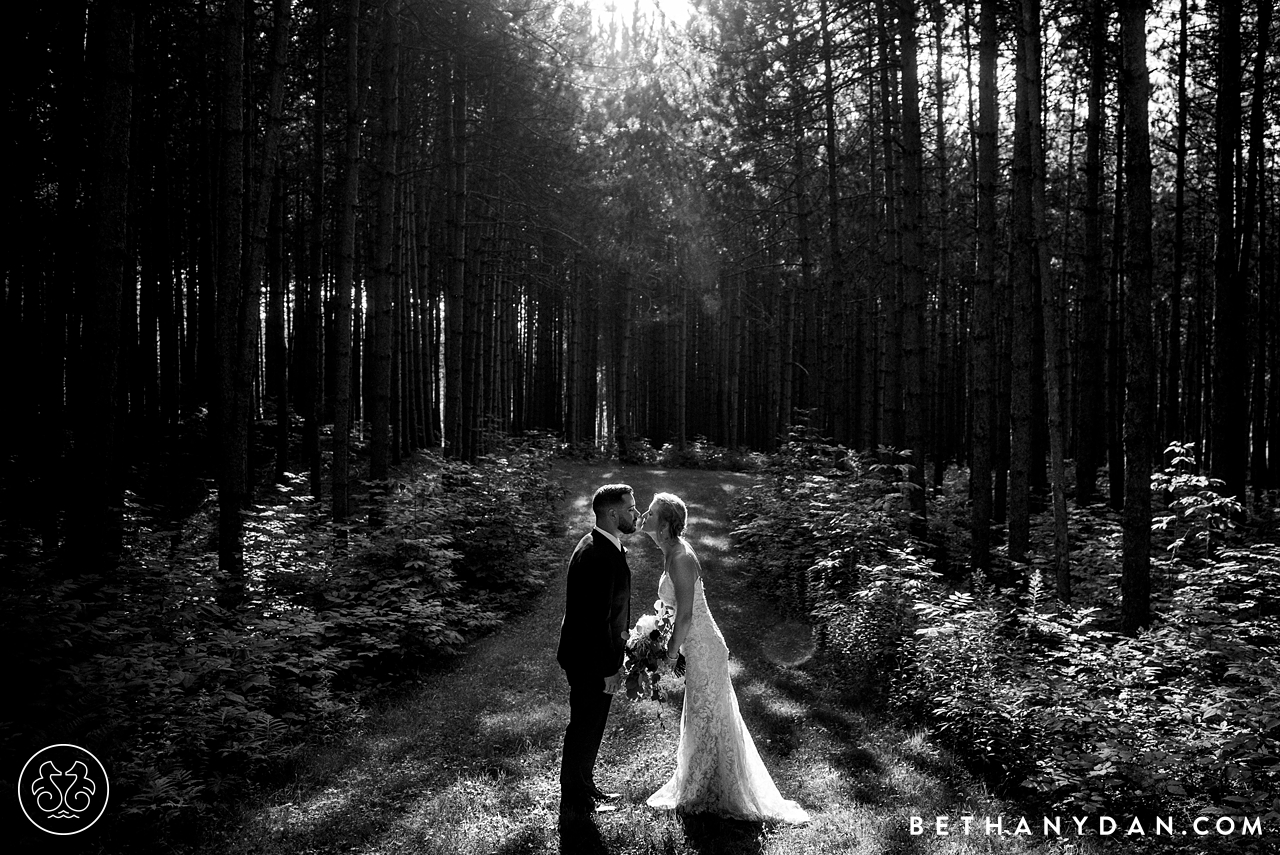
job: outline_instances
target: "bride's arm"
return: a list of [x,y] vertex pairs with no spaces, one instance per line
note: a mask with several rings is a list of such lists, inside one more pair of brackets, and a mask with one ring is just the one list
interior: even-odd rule
[[698,572],[698,566],[695,557],[684,552],[674,558],[670,572],[675,589],[677,603],[676,614],[673,630],[667,646],[668,659],[676,659],[691,624],[694,600],[694,590]]

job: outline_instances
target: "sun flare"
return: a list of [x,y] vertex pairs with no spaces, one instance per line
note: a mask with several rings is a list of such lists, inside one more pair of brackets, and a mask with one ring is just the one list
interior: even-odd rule
[[590,7],[596,22],[607,22],[616,15],[628,19],[635,13],[637,5],[642,14],[646,13],[650,14],[659,11],[674,24],[683,25],[693,13],[692,0],[585,0],[586,5]]

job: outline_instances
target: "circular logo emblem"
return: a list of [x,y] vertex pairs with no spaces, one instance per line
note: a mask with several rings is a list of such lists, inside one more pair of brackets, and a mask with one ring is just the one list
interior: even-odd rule
[[105,810],[109,794],[109,784],[105,768],[91,752],[73,744],[56,744],[42,749],[28,760],[19,777],[19,801],[24,814],[38,828],[53,835],[72,835],[88,829],[100,818]]

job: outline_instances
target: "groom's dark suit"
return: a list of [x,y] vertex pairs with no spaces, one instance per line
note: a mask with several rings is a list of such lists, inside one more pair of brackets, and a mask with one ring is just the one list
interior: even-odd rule
[[604,690],[604,679],[618,672],[623,662],[626,635],[630,626],[630,573],[624,553],[597,529],[581,539],[568,563],[566,604],[556,658],[566,674],[570,687],[570,720],[565,735],[561,774],[562,806],[587,807],[596,789],[592,775],[612,699]]

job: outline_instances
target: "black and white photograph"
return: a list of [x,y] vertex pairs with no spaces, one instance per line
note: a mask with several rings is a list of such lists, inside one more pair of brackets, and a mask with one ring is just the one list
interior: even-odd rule
[[1264,855],[1280,852],[1280,28],[1272,0],[35,0],[10,15],[4,270],[0,333],[9,382],[0,475],[0,641],[9,654],[0,720],[6,852],[81,855]]

